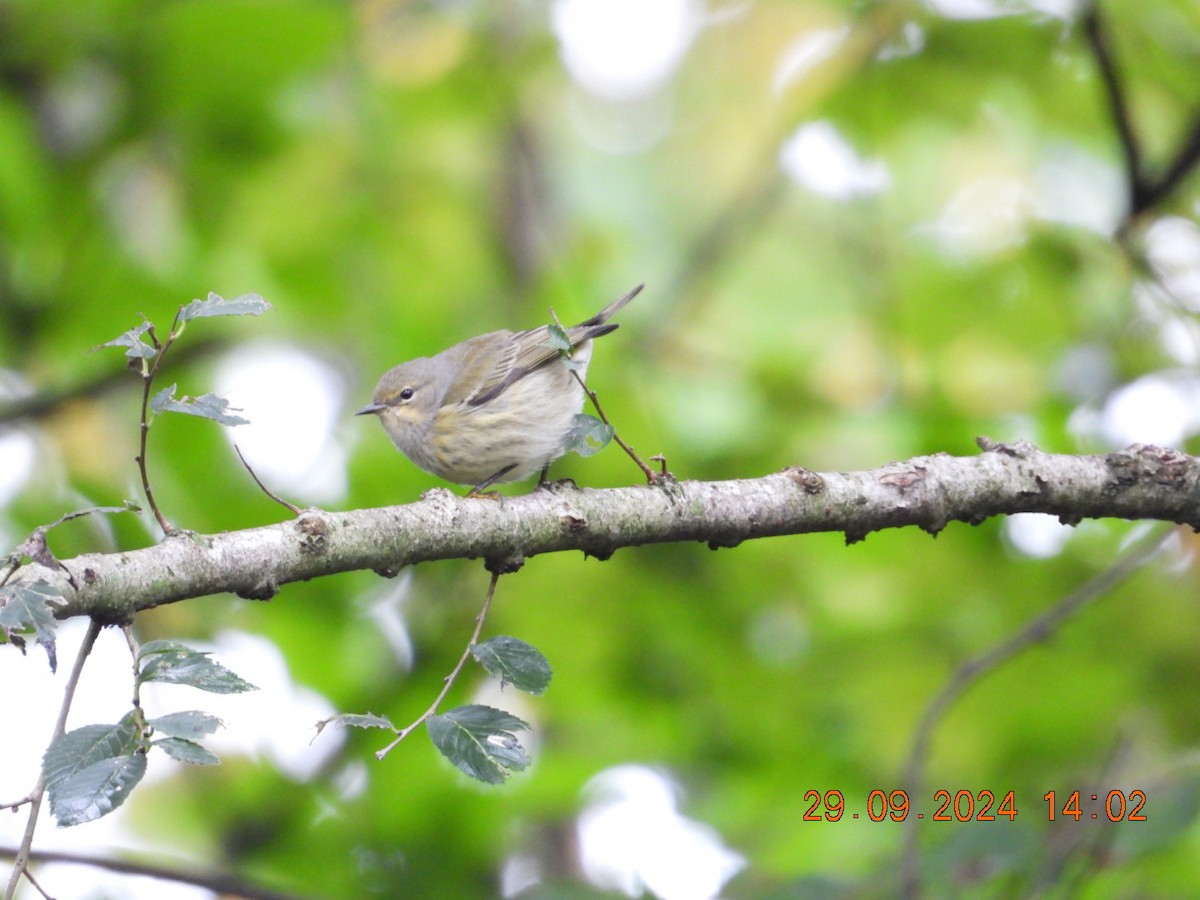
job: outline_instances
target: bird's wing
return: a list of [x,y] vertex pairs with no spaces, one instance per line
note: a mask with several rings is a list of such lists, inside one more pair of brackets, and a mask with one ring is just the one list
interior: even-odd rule
[[[549,326],[543,325],[523,332],[496,332],[465,342],[470,345],[478,341],[492,341],[491,352],[499,351],[496,365],[478,381],[472,381],[472,388],[463,395],[469,405],[478,406],[493,400],[519,379],[560,357],[560,351],[550,344]],[[587,341],[609,333],[619,326],[615,323],[607,323],[608,318],[618,311],[643,289],[641,284],[634,289],[610,303],[596,315],[577,325],[565,329],[572,349]]]
[[504,336],[503,343],[497,342],[493,347],[496,363],[470,394],[466,402],[473,406],[479,406],[496,398],[516,381],[558,357],[560,352],[550,346],[548,327],[541,327],[517,333],[506,332],[496,333]]

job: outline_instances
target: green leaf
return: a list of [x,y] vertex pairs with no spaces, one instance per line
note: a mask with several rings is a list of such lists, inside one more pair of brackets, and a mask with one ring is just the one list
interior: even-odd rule
[[582,360],[563,355],[560,359],[562,365],[570,371],[578,372],[582,374],[585,371],[587,363]]
[[53,644],[58,621],[53,617],[53,608],[66,602],[59,592],[45,581],[40,579],[30,584],[20,583],[0,586],[0,600],[4,605],[0,607],[0,628],[9,633],[33,629],[41,643]]
[[211,291],[205,300],[194,300],[182,309],[179,316],[181,322],[204,317],[253,315],[257,316],[271,309],[271,305],[256,293],[250,293],[231,299],[226,299]]
[[529,730],[529,725],[519,718],[503,711],[480,705],[469,705],[454,709],[444,715],[433,716],[427,720],[427,729],[433,743],[455,766],[468,775],[480,781],[491,784],[500,784],[514,771],[524,770],[529,764],[529,758],[512,731]]
[[590,457],[604,448],[613,438],[614,430],[611,426],[592,416],[580,412],[576,416],[564,442],[566,452],[574,451],[583,457]]
[[95,349],[110,347],[126,347],[125,356],[130,360],[153,358],[158,352],[154,347],[142,340],[142,335],[150,329],[152,323],[145,321],[140,325],[126,332],[114,339],[99,345]]
[[50,792],[50,810],[60,826],[67,827],[94,820],[107,814],[121,805],[146,772],[146,754],[138,752],[130,755],[104,759],[78,771],[59,785],[57,790]]
[[63,734],[52,742],[43,756],[43,771],[52,812],[60,825],[68,826],[98,818],[120,805],[145,772],[145,756],[140,751],[141,741],[140,728],[134,714],[130,711],[119,723],[88,725]]
[[220,664],[210,660],[210,653],[198,651],[179,643],[171,641],[156,641],[143,645],[137,657],[142,666],[137,679],[138,684],[151,682],[185,684],[209,692],[222,694],[246,692],[257,688]]
[[549,343],[552,348],[564,354],[569,354],[572,349],[570,339],[565,329],[558,322],[553,322],[547,325],[548,333]]
[[173,384],[155,394],[151,401],[151,408],[156,413],[172,411],[214,420],[220,424],[232,426],[250,423],[245,418],[231,414],[227,411],[232,409],[224,398],[210,392],[193,399],[186,396],[175,400],[174,395],[177,385]]
[[43,767],[48,789],[64,780],[75,772],[100,760],[129,754],[138,748],[140,735],[138,725],[131,711],[117,724],[96,724],[84,726],[65,733],[54,740],[46,751],[43,758]]
[[510,683],[520,690],[536,695],[543,693],[549,684],[553,674],[551,665],[543,654],[530,644],[510,636],[498,636],[471,647],[472,654],[488,672],[501,678],[502,683]]
[[168,653],[185,652],[195,652],[187,645],[177,641],[167,640],[153,640],[140,645],[137,656],[139,661],[145,660],[155,655]]
[[194,739],[210,735],[225,724],[218,718],[197,710],[174,713],[151,719],[147,723],[157,732],[169,737],[185,739]]
[[152,745],[160,748],[170,756],[178,761],[193,765],[220,765],[220,758],[206,748],[193,741],[172,737],[154,741]]

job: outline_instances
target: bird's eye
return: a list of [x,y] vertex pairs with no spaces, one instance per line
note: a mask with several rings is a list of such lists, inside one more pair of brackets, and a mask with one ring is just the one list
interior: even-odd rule
[[414,390],[410,387],[404,387],[399,393],[399,399],[402,401],[409,401],[414,395]]

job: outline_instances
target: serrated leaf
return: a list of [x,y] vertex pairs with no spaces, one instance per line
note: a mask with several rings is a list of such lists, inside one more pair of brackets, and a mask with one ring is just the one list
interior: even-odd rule
[[547,325],[549,343],[552,348],[562,353],[569,353],[572,349],[569,337],[565,329],[558,322],[554,322]]
[[126,347],[125,355],[129,360],[154,358],[158,351],[152,346],[143,341],[141,336],[148,331],[151,326],[151,322],[145,321],[140,325],[126,332],[114,339],[99,345],[96,349],[111,347]]
[[592,416],[582,413],[577,414],[567,435],[564,439],[565,450],[575,452],[583,457],[590,457],[604,448],[613,438],[614,430],[611,426]]
[[468,705],[428,718],[426,725],[432,742],[454,765],[469,776],[488,784],[500,784],[514,771],[524,770],[529,764],[529,758],[512,731],[529,730],[529,725],[521,719],[506,712],[482,705]]
[[139,745],[139,727],[132,713],[127,713],[119,723],[87,725],[64,733],[52,742],[43,755],[43,770],[48,787],[68,777],[76,771],[102,759],[126,755],[137,749]]
[[124,756],[103,759],[77,771],[48,792],[51,811],[60,826],[67,827],[98,819],[120,806],[147,771],[145,754],[139,752]]
[[210,419],[224,425],[232,426],[249,424],[249,420],[232,414],[228,410],[241,411],[231,407],[226,399],[210,392],[195,398],[185,396],[176,400],[174,396],[177,385],[173,384],[155,394],[151,401],[151,408],[155,413],[174,412]]
[[4,604],[0,609],[0,627],[7,632],[23,631],[32,627],[41,643],[53,643],[58,622],[53,615],[53,608],[66,602],[60,592],[43,580],[31,583],[8,584],[0,588],[0,599]]
[[219,718],[197,710],[174,713],[151,719],[147,723],[157,732],[169,737],[191,740],[211,735],[224,724]]
[[232,299],[226,299],[211,291],[205,300],[194,300],[182,309],[179,316],[181,322],[203,317],[252,315],[256,316],[271,309],[271,305],[256,293],[248,293]]
[[220,765],[220,758],[203,746],[193,741],[172,737],[154,741],[152,745],[160,748],[170,756],[178,761],[193,765]]
[[544,655],[530,644],[510,636],[498,636],[471,647],[473,655],[488,672],[501,678],[502,683],[510,683],[520,690],[536,695],[543,693],[548,686],[553,674],[552,667]]
[[210,653],[195,650],[179,643],[168,641],[155,641],[144,645],[137,656],[142,663],[137,680],[138,684],[150,682],[185,684],[209,692],[223,694],[244,692],[258,689],[225,667],[210,659]]
[[382,728],[395,730],[395,725],[386,717],[367,713],[365,714],[340,714],[321,721],[317,723],[318,733],[329,725],[365,728]]

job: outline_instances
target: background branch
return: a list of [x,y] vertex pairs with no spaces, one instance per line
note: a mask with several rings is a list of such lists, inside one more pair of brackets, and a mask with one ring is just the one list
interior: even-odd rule
[[[189,872],[178,868],[126,860],[108,859],[76,853],[57,851],[34,851],[29,855],[32,861],[44,864],[55,863],[90,866],[117,873],[148,877],[207,889],[223,897],[240,898],[244,900],[299,900],[299,895],[280,892],[256,885],[230,874]],[[0,857],[15,857],[17,850],[10,847],[0,847]]]
[[[966,690],[1027,649],[1050,638],[1074,615],[1094,601],[1110,593],[1116,586],[1138,570],[1160,551],[1173,532],[1161,529],[1133,547],[1118,560],[1023,626],[1018,631],[980,655],[961,664],[950,679],[928,704],[916,730],[902,777],[902,784],[910,797],[924,796],[924,771],[935,732],[949,711]],[[903,896],[913,898],[921,896],[919,843],[922,823],[913,815],[906,820],[901,869]]]

